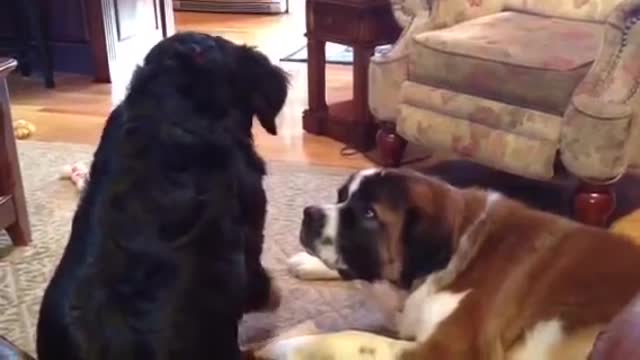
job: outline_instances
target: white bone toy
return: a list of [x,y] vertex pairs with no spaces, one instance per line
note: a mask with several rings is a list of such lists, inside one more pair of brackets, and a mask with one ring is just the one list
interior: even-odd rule
[[65,165],[62,170],[61,179],[69,179],[76,187],[79,191],[83,191],[85,187],[89,177],[89,171],[87,167],[84,163],[79,162],[69,165]]

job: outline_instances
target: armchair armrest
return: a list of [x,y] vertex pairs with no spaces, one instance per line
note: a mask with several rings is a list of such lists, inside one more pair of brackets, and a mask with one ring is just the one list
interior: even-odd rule
[[627,104],[622,102],[608,102],[600,97],[595,97],[585,94],[573,96],[571,105],[579,112],[583,115],[587,116],[591,119],[599,121],[607,121],[623,119],[629,119],[633,113],[632,107]]
[[625,0],[619,4],[607,18],[600,52],[586,77],[575,90],[575,95],[588,94],[595,96],[602,96],[615,102],[627,102],[637,94],[640,83],[640,64],[636,60],[640,54],[640,0]]
[[565,167],[574,174],[586,180],[605,182],[615,179],[624,173],[629,163],[640,160],[639,149],[633,149],[640,145],[638,141],[639,130],[638,106],[640,81],[640,0],[626,0],[619,4],[606,20],[602,47],[591,69],[576,89],[571,103],[566,111],[560,146],[560,156]]
[[391,0],[391,4],[392,10],[397,22],[404,28],[408,27],[415,16],[418,14],[429,10],[428,0]]
[[405,29],[394,46],[391,51],[376,59],[384,62],[385,58],[394,60],[407,54],[408,48],[408,43],[412,38],[415,35],[428,31],[452,26],[458,23],[478,17],[500,12],[504,7],[505,0],[391,0],[391,4],[394,15],[399,24]]
[[457,23],[498,12],[503,10],[506,0],[390,0],[393,13],[400,25],[407,28],[418,15],[425,12],[430,14],[431,21],[438,24],[438,28],[451,26]]
[[613,181],[623,174],[627,167],[629,154],[627,146],[631,131],[632,108],[625,103],[608,101],[600,97],[584,94],[574,97],[565,114],[565,120],[561,131],[560,156],[564,165],[571,173],[589,182],[604,183]]
[[413,37],[427,31],[448,27],[467,20],[501,11],[504,7],[505,0],[391,0],[391,5],[397,20],[405,29],[389,52],[372,57],[369,72],[369,99],[370,109],[378,120],[387,121],[394,121],[397,116],[401,84],[408,78],[408,57],[411,52]]

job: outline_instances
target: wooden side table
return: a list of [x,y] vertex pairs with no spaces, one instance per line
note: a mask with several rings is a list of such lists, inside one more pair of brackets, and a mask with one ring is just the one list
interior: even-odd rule
[[[374,145],[376,127],[369,110],[368,99],[368,74],[369,62],[376,46],[392,43],[397,39],[401,31],[393,16],[389,0],[306,0],[306,21],[308,45],[308,94],[309,108],[303,112],[303,128],[310,133],[327,136],[350,145],[361,151],[369,150]],[[354,52],[353,75],[353,100],[335,104],[330,107],[326,104],[325,55],[325,42],[331,42],[351,46]]]
[[9,96],[6,81],[6,76],[18,66],[16,60],[5,58],[0,58],[0,181],[0,229],[6,229],[14,245],[22,246],[27,245],[31,242],[31,233],[18,157],[9,102]]

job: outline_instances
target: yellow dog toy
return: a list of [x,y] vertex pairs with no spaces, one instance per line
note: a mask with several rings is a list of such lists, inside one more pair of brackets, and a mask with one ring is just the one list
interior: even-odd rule
[[34,133],[36,129],[35,125],[31,123],[24,120],[14,120],[13,123],[14,136],[18,139],[22,140],[30,137]]

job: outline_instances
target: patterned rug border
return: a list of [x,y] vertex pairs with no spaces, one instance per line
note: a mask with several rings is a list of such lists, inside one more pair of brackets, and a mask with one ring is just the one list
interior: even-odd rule
[[[337,331],[349,329],[384,330],[385,318],[368,296],[348,282],[324,281],[301,281],[292,276],[287,267],[287,258],[302,250],[298,237],[304,206],[335,200],[335,190],[353,169],[280,161],[266,161],[271,171],[264,181],[269,199],[263,257],[263,262],[282,290],[282,306],[275,313],[254,313],[244,317],[239,330],[241,344],[253,344],[270,339],[310,320],[314,327],[323,331]],[[42,293],[67,241],[78,198],[78,192],[69,182],[60,180],[58,172],[64,164],[90,160],[96,145],[86,144],[25,140],[18,145],[34,241],[32,246],[16,249],[12,247],[6,234],[0,236],[0,335],[5,336],[30,353],[35,353],[35,331]],[[640,213],[618,224],[619,231],[632,230],[637,234],[640,222]],[[2,249],[8,249],[12,254],[2,257]]]

